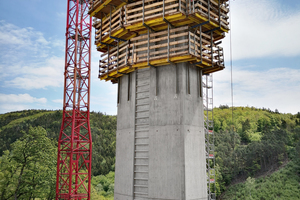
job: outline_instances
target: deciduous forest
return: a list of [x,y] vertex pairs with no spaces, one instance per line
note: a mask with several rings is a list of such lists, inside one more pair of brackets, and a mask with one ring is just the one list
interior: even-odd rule
[[[225,105],[214,108],[214,120],[216,164],[216,192],[219,199],[300,199],[300,112],[294,115],[281,113],[277,110],[273,111],[264,108],[244,107],[234,107],[232,116],[232,108]],[[62,115],[62,111],[34,110],[25,110],[0,115],[0,199],[53,199],[55,195],[57,140],[60,129]],[[97,112],[91,112],[90,118],[93,141],[92,186],[92,199],[109,200],[113,199],[114,183],[114,173],[116,133],[116,117]]]

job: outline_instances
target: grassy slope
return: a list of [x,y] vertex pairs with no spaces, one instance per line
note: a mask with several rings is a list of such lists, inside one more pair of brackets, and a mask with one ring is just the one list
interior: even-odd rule
[[286,200],[293,200],[300,199],[300,175],[299,177],[300,169],[299,164],[294,163],[296,162],[291,161],[283,168],[274,173],[269,176],[256,179],[252,179],[252,182],[249,178],[243,183],[237,184],[232,186],[227,189],[222,199],[226,200],[228,199],[232,200],[243,199],[248,199],[271,200],[279,199]]

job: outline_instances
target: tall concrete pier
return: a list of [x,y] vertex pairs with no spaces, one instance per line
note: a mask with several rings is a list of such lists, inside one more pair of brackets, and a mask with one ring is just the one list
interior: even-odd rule
[[119,80],[118,97],[118,105],[115,180],[115,192],[114,196],[115,200],[130,200],[134,199],[145,200],[194,200],[207,199],[207,186],[205,148],[203,100],[201,96],[201,72],[199,68],[190,66],[188,63],[179,63],[174,65],[161,66],[157,68],[152,68],[139,69],[126,76],[122,76]]
[[[220,45],[221,41],[229,30],[229,0],[137,0],[90,0],[89,14],[94,17],[95,43],[98,51],[102,52],[99,62],[99,79],[118,84],[118,107],[116,153],[115,176],[115,200],[197,200],[203,199],[216,200],[215,183],[215,173],[214,166],[215,162],[213,132],[212,73],[225,69],[223,49]],[[203,73],[206,80],[201,81]]]

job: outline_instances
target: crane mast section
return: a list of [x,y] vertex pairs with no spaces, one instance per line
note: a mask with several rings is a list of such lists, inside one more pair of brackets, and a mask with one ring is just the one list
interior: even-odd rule
[[66,40],[65,60],[64,85],[63,118],[58,143],[57,177],[56,184],[56,199],[90,199],[91,181],[92,140],[89,120],[90,100],[90,81],[91,43],[91,36],[92,20],[88,13],[88,0],[68,0],[67,13]]

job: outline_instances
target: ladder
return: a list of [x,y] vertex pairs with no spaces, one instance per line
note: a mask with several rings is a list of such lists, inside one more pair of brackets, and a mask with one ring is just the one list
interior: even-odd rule
[[150,88],[150,68],[146,68],[144,69],[140,69],[136,70],[136,87],[135,110],[135,127],[134,152],[135,150],[134,157],[134,173],[133,200],[141,200],[148,197],[148,188],[149,166],[149,124]]
[[203,77],[202,81],[203,91],[203,99],[204,117],[204,121],[205,141],[206,163],[207,187],[208,199],[209,200],[215,200],[216,198],[215,185],[215,163],[214,140],[213,119],[213,78],[212,74],[205,74]]

